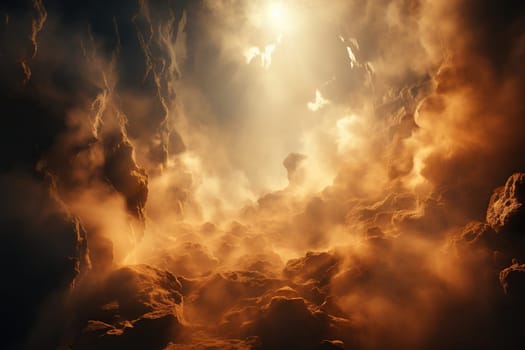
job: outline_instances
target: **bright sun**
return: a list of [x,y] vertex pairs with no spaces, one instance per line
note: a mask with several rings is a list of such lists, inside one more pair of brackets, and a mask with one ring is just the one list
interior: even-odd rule
[[281,28],[285,26],[286,22],[286,9],[284,5],[282,3],[278,2],[273,2],[269,4],[267,14],[269,22],[274,26],[278,28]]

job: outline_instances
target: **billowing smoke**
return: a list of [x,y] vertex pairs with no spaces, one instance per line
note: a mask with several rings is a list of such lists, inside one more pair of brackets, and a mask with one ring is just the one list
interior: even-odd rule
[[2,348],[149,349],[522,349],[524,272],[525,163],[523,159],[525,120],[525,8],[521,2],[409,0],[371,1],[270,0],[126,1],[73,3],[53,0],[10,2],[1,4],[0,84],[3,124],[0,130],[0,240],[4,278],[0,295],[5,304]]

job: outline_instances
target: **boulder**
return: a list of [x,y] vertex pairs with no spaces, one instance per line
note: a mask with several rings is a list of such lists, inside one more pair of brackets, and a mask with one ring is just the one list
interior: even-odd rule
[[80,300],[81,307],[77,314],[82,316],[79,322],[81,330],[73,342],[72,347],[78,349],[164,349],[169,343],[178,339],[183,329],[182,318],[182,306],[181,283],[170,273],[145,265],[137,265],[120,268],[112,272],[93,293],[86,296],[84,300]]
[[525,226],[525,212],[524,208],[525,198],[525,173],[516,173],[509,177],[504,186],[496,189],[490,199],[487,211],[486,218],[487,223],[497,232],[522,232]]

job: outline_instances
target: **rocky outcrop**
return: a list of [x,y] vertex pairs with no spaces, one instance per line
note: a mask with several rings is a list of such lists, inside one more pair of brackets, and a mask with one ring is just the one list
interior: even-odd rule
[[472,222],[466,225],[459,235],[454,239],[455,245],[468,260],[487,261],[491,267],[499,270],[499,281],[506,294],[518,294],[525,290],[525,265],[519,263],[525,260],[525,238],[522,233],[525,228],[525,173],[515,173],[508,178],[505,185],[494,190],[489,202],[486,214],[486,222]]
[[510,232],[523,231],[525,223],[525,210],[524,206],[525,200],[525,173],[515,173],[507,179],[505,186],[496,189],[491,197],[487,211],[486,218],[487,223],[497,232]]
[[[4,320],[15,320],[6,322],[3,331],[2,343],[5,348],[25,348],[30,334],[34,337],[44,337],[46,341],[53,342],[51,331],[60,317],[56,316],[50,321],[43,321],[48,315],[46,311],[36,312],[40,310],[53,309],[56,314],[60,314],[64,305],[55,299],[67,295],[78,280],[81,273],[89,268],[86,234],[78,218],[69,214],[60,202],[53,194],[49,185],[28,177],[2,177],[0,181],[0,264],[2,268],[2,281],[0,285],[0,297],[3,302],[2,315]],[[42,334],[37,334],[36,328],[42,329]]]
[[73,349],[163,349],[171,342],[177,340],[183,330],[182,317],[182,305],[181,284],[173,275],[166,271],[162,271],[146,265],[124,267],[114,271],[91,293],[79,301],[80,308],[77,314],[81,316],[78,322],[81,330],[73,342]]
[[261,341],[261,349],[339,349],[343,348],[343,342],[339,340],[328,340],[324,337],[334,337],[345,325],[345,320],[335,318],[309,304],[305,299],[298,297],[293,298],[280,296],[276,296],[271,299],[269,303],[264,306],[254,321],[245,324],[246,334],[259,337]]
[[105,155],[104,174],[114,188],[118,192],[124,197],[127,210],[132,217],[136,219],[140,236],[143,234],[145,219],[145,209],[148,193],[148,178],[145,170],[137,165],[134,156],[134,150],[132,144],[122,132],[118,132],[107,137],[104,141],[104,151]]
[[516,296],[523,296],[525,292],[525,264],[520,264],[515,260],[512,265],[502,270],[499,275],[500,282],[506,294],[510,294]]

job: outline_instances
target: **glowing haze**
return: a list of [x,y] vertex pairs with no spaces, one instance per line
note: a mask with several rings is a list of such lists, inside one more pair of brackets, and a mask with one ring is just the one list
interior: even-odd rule
[[2,290],[7,328],[2,344],[7,348],[147,349],[521,349],[524,345],[522,322],[525,260],[525,170],[523,157],[525,122],[525,16],[523,2],[408,0],[297,0],[95,1],[79,3],[39,0],[22,2],[10,1],[0,6],[2,22],[0,52],[3,125],[1,129],[0,208],[1,253],[5,274]]

